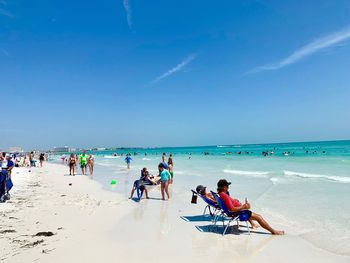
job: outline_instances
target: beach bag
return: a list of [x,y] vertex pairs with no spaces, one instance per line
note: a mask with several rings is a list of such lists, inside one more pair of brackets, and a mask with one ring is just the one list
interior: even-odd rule
[[197,200],[198,196],[193,192],[192,194],[191,203],[193,204],[197,204]]

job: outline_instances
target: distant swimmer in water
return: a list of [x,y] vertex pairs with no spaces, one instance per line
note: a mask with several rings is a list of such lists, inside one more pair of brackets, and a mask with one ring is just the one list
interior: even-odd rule
[[166,153],[163,153],[162,156],[162,163],[165,163],[166,161]]

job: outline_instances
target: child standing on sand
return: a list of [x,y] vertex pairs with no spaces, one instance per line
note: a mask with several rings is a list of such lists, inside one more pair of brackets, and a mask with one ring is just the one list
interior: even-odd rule
[[168,170],[166,170],[163,163],[160,163],[158,167],[160,172],[161,182],[161,188],[162,200],[166,200],[165,199],[164,191],[167,195],[168,199],[170,199],[170,197],[168,189],[169,185],[169,181],[171,177],[171,176]]

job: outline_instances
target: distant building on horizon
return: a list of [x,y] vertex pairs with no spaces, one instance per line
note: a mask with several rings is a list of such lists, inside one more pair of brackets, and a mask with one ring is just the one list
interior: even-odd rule
[[71,147],[65,146],[63,147],[54,147],[52,150],[52,152],[72,152],[76,151],[76,149]]
[[99,147],[97,148],[93,148],[90,150],[95,151],[103,151],[107,149],[104,147]]
[[24,152],[23,148],[21,147],[9,147],[8,150],[8,152],[13,153],[17,153]]

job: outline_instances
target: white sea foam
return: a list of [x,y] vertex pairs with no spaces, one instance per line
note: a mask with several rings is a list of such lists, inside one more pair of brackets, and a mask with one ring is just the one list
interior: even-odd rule
[[114,165],[113,164],[98,162],[96,162],[96,164],[102,166],[106,167],[110,167]]
[[277,182],[279,181],[279,178],[275,177],[271,177],[270,180],[274,185],[278,183]]
[[145,160],[150,161],[152,159],[146,158],[142,158],[142,160]]
[[116,159],[121,157],[119,156],[104,156],[104,158],[111,159]]
[[291,171],[284,171],[284,175],[291,176],[295,176],[305,178],[311,178],[328,180],[333,181],[344,183],[350,183],[350,177],[333,176],[329,175],[315,174],[303,173]]
[[232,170],[227,169],[223,170],[224,173],[228,173],[238,175],[242,175],[256,177],[267,177],[269,173],[270,172],[256,171],[248,171],[236,170]]

